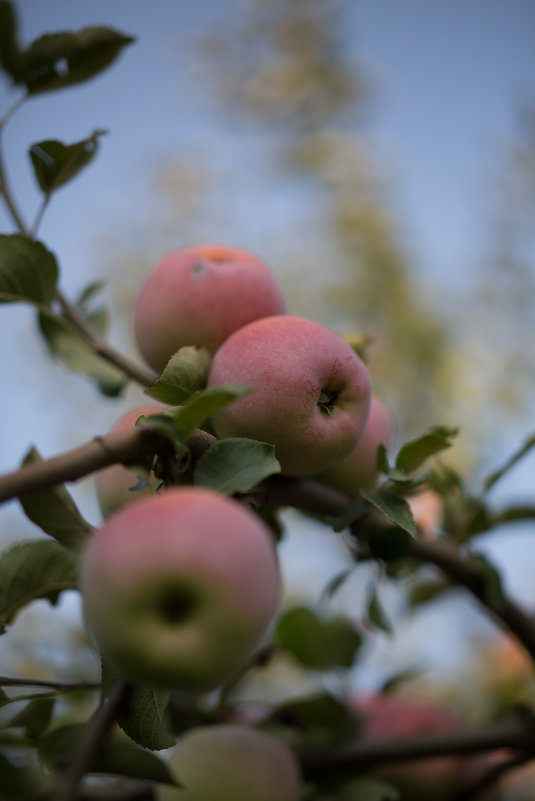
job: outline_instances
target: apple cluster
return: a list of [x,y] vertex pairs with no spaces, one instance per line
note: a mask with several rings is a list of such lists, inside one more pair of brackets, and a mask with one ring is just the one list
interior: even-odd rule
[[[275,543],[267,524],[235,499],[192,484],[162,487],[153,472],[114,465],[96,475],[96,489],[104,521],[92,536],[83,555],[80,584],[87,626],[106,659],[131,681],[158,688],[203,694],[219,687],[246,664],[267,633],[279,606],[281,583]],[[394,433],[392,418],[383,403],[372,392],[368,369],[348,341],[311,319],[290,315],[273,272],[253,254],[220,244],[176,250],[158,263],[141,286],[133,310],[133,328],[139,349],[149,366],[160,374],[177,351],[186,346],[203,347],[211,354],[206,388],[230,384],[246,385],[250,391],[212,413],[209,425],[218,438],[243,437],[271,444],[285,476],[314,476],[353,495],[376,484],[378,475],[376,456],[379,443],[390,447]],[[220,748],[216,730],[198,735],[209,740],[214,763],[224,766],[248,745],[239,729],[225,734]],[[151,403],[128,412],[113,427],[117,432],[132,428],[140,416],[160,412],[166,407]],[[272,798],[246,784],[243,791],[231,784],[220,798]],[[284,761],[279,744],[258,748],[268,761],[257,770],[270,773],[270,760]],[[280,768],[289,778],[287,799],[298,799],[295,767]],[[195,737],[182,748],[197,749]]]
[[[380,399],[371,392],[369,372],[357,353],[343,338],[313,320],[288,314],[280,287],[271,269],[251,253],[220,244],[176,250],[155,266],[141,286],[133,310],[133,329],[141,353],[152,368],[161,372],[175,352],[186,346],[205,347],[212,355],[206,385],[245,384],[251,391],[215,412],[209,422],[219,438],[244,437],[272,444],[283,473],[292,476],[315,476],[353,495],[377,482],[376,452],[380,443],[390,447],[394,432],[392,417]],[[200,487],[180,486],[157,491],[160,482],[152,472],[115,465],[101,471],[96,478],[97,497],[105,521],[92,538],[84,555],[81,586],[87,623],[99,646],[114,665],[132,679],[156,686],[198,691],[216,688],[245,662],[265,635],[277,609],[280,581],[274,545],[264,523],[232,498],[223,497]],[[112,429],[122,432],[134,426],[138,418],[166,408],[153,402],[127,412]]]

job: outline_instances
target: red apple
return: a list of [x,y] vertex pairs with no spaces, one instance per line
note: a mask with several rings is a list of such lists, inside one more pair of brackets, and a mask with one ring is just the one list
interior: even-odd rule
[[[157,484],[158,480],[154,474],[137,469],[131,469],[119,464],[115,464],[97,472],[95,478],[95,487],[101,512],[104,517],[126,505],[153,493]],[[160,413],[168,407],[156,404],[148,404],[136,408],[124,414],[112,427],[109,431],[116,432],[127,431],[135,426],[136,422],[141,415],[150,415]],[[146,480],[146,486],[138,489],[134,489],[139,482],[140,477]]]
[[260,518],[237,501],[199,487],[174,487],[125,507],[108,518],[90,538],[83,556],[80,582],[85,620],[103,652],[127,677],[151,686],[198,692],[212,690],[222,683],[248,659],[265,634],[277,609],[280,595],[279,567],[271,532]]
[[273,444],[283,473],[295,476],[313,475],[331,466],[349,453],[355,446],[364,429],[370,407],[370,381],[366,367],[350,346],[340,337],[322,325],[302,317],[279,315],[258,320],[238,330],[227,339],[214,355],[208,379],[208,386],[230,383],[244,384],[251,388],[250,392],[217,412],[211,421],[218,437],[247,437]]
[[192,345],[206,348],[213,353],[225,339],[237,329],[252,321],[266,316],[286,313],[285,303],[275,276],[265,263],[247,251],[223,245],[214,244],[177,250],[169,254],[151,271],[139,290],[133,312],[134,333],[142,356],[152,368],[161,373],[170,358],[180,347]]
[[290,747],[266,732],[243,725],[233,724],[221,724],[189,730],[179,741],[170,758],[170,768],[184,788],[178,790],[160,784],[157,795],[158,801],[244,801],[301,801],[304,787],[298,760]]
[[379,474],[377,467],[377,449],[382,443],[388,451],[392,448],[395,432],[395,425],[390,411],[378,396],[374,394],[371,399],[370,413],[363,433],[356,446],[350,454],[332,467],[318,476],[319,479],[352,495],[358,495],[360,489],[373,490],[377,484]]

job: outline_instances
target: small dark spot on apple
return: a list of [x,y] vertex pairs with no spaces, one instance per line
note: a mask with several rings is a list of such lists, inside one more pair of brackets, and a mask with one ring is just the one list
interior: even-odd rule
[[164,621],[170,624],[178,624],[185,620],[190,616],[196,605],[196,599],[190,589],[173,587],[165,590],[160,597],[157,604],[160,615]]
[[191,267],[190,272],[191,276],[195,279],[201,278],[206,271],[206,264],[201,261],[197,262]]

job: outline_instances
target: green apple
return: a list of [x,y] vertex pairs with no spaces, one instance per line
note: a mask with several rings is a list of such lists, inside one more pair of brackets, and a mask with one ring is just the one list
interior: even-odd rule
[[179,741],[170,758],[170,767],[177,780],[184,786],[180,791],[160,784],[157,794],[158,801],[300,801],[304,791],[299,762],[290,747],[266,732],[240,724],[222,724],[191,729]]
[[199,486],[174,487],[125,507],[109,517],[92,535],[83,554],[80,581],[85,621],[105,656],[129,679],[156,687],[196,692],[214,690],[244,664],[262,640],[278,607],[280,595],[280,577],[277,556],[271,532],[256,514],[235,500]]
[[377,395],[373,394],[371,400],[370,413],[362,435],[357,444],[350,454],[330,468],[319,475],[317,478],[352,495],[358,495],[360,489],[373,490],[377,484],[379,474],[377,466],[377,453],[379,445],[383,444],[388,451],[392,448],[395,432],[395,427],[391,413],[384,403]]
[[181,347],[191,345],[208,348],[213,353],[225,339],[238,328],[256,319],[270,315],[286,313],[286,306],[275,275],[265,263],[248,251],[220,244],[212,244],[175,250],[153,268],[139,290],[133,310],[134,333],[142,356],[153,369],[161,373],[171,356]]
[[[95,476],[95,487],[101,512],[104,517],[130,503],[153,493],[158,483],[156,476],[151,472],[144,472],[138,469],[133,470],[119,464],[115,464],[97,472]],[[109,431],[114,432],[127,431],[135,426],[136,422],[141,415],[150,415],[160,413],[169,407],[155,404],[147,404],[131,410],[120,417]],[[135,489],[140,482],[140,478],[146,480],[146,485]]]
[[347,342],[327,328],[306,318],[287,315],[277,315],[252,322],[232,334],[215,353],[208,378],[208,387],[228,383],[244,384],[251,388],[250,392],[216,412],[211,421],[218,437],[247,437],[273,444],[283,473],[295,476],[314,475],[329,467],[350,453],[364,430],[370,407],[370,382],[368,372],[364,364]]

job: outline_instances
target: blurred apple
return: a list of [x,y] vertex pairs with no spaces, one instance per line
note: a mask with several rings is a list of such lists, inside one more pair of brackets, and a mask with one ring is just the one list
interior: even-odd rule
[[211,420],[218,437],[247,437],[273,444],[283,473],[295,476],[313,475],[333,465],[351,451],[362,434],[369,414],[370,398],[370,381],[366,367],[347,342],[325,327],[305,318],[279,315],[258,320],[238,330],[227,339],[214,355],[208,379],[208,387],[229,383],[245,384],[252,389],[249,393],[216,412]]
[[373,394],[371,398],[370,413],[362,435],[357,444],[350,454],[327,470],[318,475],[318,479],[351,495],[358,495],[360,489],[373,490],[377,484],[379,475],[377,465],[377,453],[379,445],[383,444],[388,452],[392,448],[395,434],[395,426],[391,413],[383,402],[377,395]]
[[299,762],[290,747],[266,732],[240,724],[222,724],[197,728],[190,731],[181,738],[170,758],[170,767],[177,780],[185,786],[179,791],[163,785],[158,788],[158,801],[300,801],[304,791]]
[[427,489],[406,498],[412,513],[415,522],[426,538],[431,539],[436,538],[440,532],[442,523],[444,504],[442,496],[431,489]]
[[264,262],[248,251],[220,244],[212,244],[175,250],[153,268],[142,285],[136,299],[133,314],[134,333],[142,356],[153,369],[161,373],[171,356],[182,346],[193,345],[206,348],[213,353],[233,331],[252,321],[269,315],[284,314],[286,307],[275,275]]
[[131,679],[155,687],[202,692],[216,688],[245,663],[262,640],[278,607],[280,592],[279,566],[271,532],[257,515],[237,501],[199,487],[174,487],[125,507],[109,517],[90,537],[82,559],[80,585],[86,623],[103,652],[118,669]]
[[[97,472],[95,476],[95,487],[99,505],[102,515],[106,517],[126,505],[153,493],[158,483],[157,479],[153,472],[148,472],[141,469],[131,469],[119,464],[115,464]],[[134,427],[140,416],[156,414],[163,412],[167,407],[153,403],[140,406],[126,413],[120,417],[110,430],[112,432],[126,431]]]
[[[360,735],[365,740],[381,740],[452,731],[463,729],[463,721],[445,707],[428,702],[407,700],[390,695],[377,695],[354,701],[354,709],[362,718]],[[445,756],[386,763],[373,769],[375,775],[394,785],[401,793],[401,801],[452,801],[461,790],[466,782],[485,766],[485,758],[477,755],[467,757]],[[488,801],[495,798],[493,790],[481,798]]]

